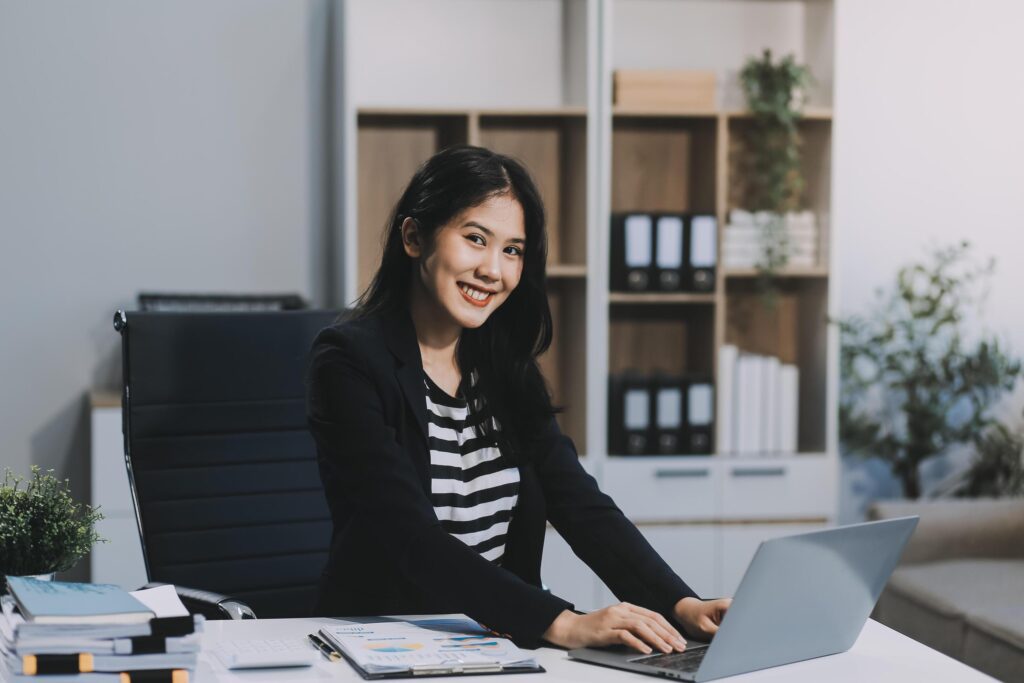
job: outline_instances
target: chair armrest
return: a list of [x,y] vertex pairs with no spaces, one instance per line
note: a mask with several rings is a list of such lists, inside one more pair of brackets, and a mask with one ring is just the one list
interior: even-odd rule
[[[193,614],[200,614],[209,619],[256,619],[253,610],[245,603],[232,597],[208,591],[175,585],[175,590],[185,607]],[[144,588],[151,588],[166,584],[158,582],[152,582],[145,585]]]
[[1024,499],[949,499],[933,501],[894,501],[873,503],[868,512],[868,519],[875,520],[914,515],[920,515],[920,521],[904,552],[901,564],[916,564],[933,561],[960,558],[1024,558]]

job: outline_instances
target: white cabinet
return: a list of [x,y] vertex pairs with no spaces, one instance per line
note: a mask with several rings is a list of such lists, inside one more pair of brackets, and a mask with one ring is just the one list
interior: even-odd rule
[[578,610],[588,611],[602,607],[598,593],[601,583],[594,573],[578,558],[557,531],[549,527],[546,534],[542,563],[542,582],[552,593],[573,603]]
[[107,542],[95,544],[90,554],[90,580],[99,583],[111,583],[133,590],[145,584],[147,579],[137,524],[128,481],[123,445],[120,404],[117,396],[92,396],[91,427],[91,471],[92,505],[100,508],[105,518],[97,524],[97,531]]
[[720,469],[711,457],[705,458],[666,459],[652,458],[610,458],[603,466],[602,488],[634,522],[666,520],[697,520],[714,518],[718,505]]
[[721,518],[746,520],[831,517],[836,514],[835,505],[838,472],[834,458],[822,456],[797,456],[788,458],[722,462],[722,495]]

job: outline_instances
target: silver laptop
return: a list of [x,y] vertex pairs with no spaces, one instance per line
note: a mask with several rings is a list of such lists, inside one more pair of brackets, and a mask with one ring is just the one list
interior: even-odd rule
[[674,679],[700,682],[847,651],[854,644],[917,524],[917,516],[858,524],[774,539],[761,543],[745,574],[719,630],[710,644],[690,643],[683,653],[645,655],[623,648],[570,650],[569,656],[580,661]]

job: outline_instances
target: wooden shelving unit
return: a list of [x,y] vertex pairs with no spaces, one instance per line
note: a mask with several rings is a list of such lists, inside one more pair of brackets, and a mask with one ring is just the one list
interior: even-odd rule
[[[729,594],[761,539],[829,524],[837,516],[837,432],[838,338],[826,321],[836,310],[831,224],[831,143],[833,122],[830,91],[812,102],[801,120],[806,205],[816,216],[820,234],[819,262],[812,267],[788,268],[778,274],[779,294],[775,309],[762,306],[756,269],[718,268],[714,290],[706,293],[622,293],[609,291],[611,215],[620,212],[708,212],[718,217],[720,239],[730,210],[747,206],[742,163],[752,119],[739,104],[735,74],[745,58],[769,46],[777,55],[793,51],[809,59],[816,76],[831,89],[831,0],[740,0],[727,4],[692,1],[555,0],[551,3],[481,0],[506,18],[501,30],[534,47],[527,53],[499,49],[469,58],[456,52],[409,50],[408,72],[389,70],[392,48],[364,45],[370,56],[347,67],[381,77],[346,95],[346,129],[354,149],[342,173],[347,210],[346,245],[356,250],[343,298],[353,300],[375,269],[387,214],[418,165],[436,151],[455,143],[479,144],[522,159],[535,177],[548,211],[549,241],[548,283],[556,340],[540,363],[557,402],[566,409],[558,418],[597,480],[656,547],[701,593]],[[608,454],[608,374],[626,370],[714,376],[724,343],[796,363],[800,371],[798,453],[741,458],[728,455],[631,457]],[[701,109],[620,106],[612,103],[611,74],[615,68],[714,68],[720,77],[720,107]],[[596,578],[593,591],[579,578],[585,570],[552,530],[545,553],[545,582],[584,608],[606,605],[611,597]],[[435,4],[439,25],[461,26],[437,40],[461,41],[465,11],[443,1]],[[417,44],[417,30],[397,27],[388,45]],[[372,0],[355,0],[357,17],[382,18]],[[406,0],[413,14],[432,0]],[[707,49],[706,35],[716,35],[714,50]],[[366,30],[350,20],[348,31]]]

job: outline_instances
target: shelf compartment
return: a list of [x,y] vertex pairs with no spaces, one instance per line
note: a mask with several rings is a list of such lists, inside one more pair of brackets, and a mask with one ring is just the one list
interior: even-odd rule
[[[823,116],[818,118],[804,118],[797,126],[802,139],[801,154],[801,171],[805,181],[805,186],[801,197],[800,206],[814,212],[818,231],[817,265],[807,270],[826,269],[829,262],[831,203],[831,143],[832,125],[830,117]],[[750,117],[730,117],[728,121],[727,172],[729,185],[725,188],[727,212],[736,209],[750,210],[752,189],[748,181],[750,157],[749,137],[755,121]]]
[[715,197],[717,129],[717,119],[713,117],[693,119],[665,117],[619,117],[614,118],[612,128],[612,212],[654,212],[675,213],[698,212],[715,213]]
[[480,114],[478,136],[480,145],[522,161],[535,181],[544,203],[548,220],[548,263],[580,265],[586,264],[586,170],[587,164],[586,117],[579,115],[552,116]]
[[689,375],[713,376],[714,338],[714,309],[710,307],[644,307],[612,306],[609,327],[609,374],[616,375],[629,371],[647,375],[659,373],[672,376]]
[[586,453],[586,402],[587,398],[586,379],[586,327],[585,323],[586,279],[561,279],[548,282],[549,303],[554,325],[554,336],[548,351],[539,358],[539,365],[552,393],[554,404],[565,409],[557,418],[562,431],[572,439],[579,453]]
[[386,226],[391,210],[419,166],[436,152],[449,146],[468,142],[469,120],[468,115],[456,113],[437,113],[422,115],[403,113],[380,113],[368,112],[357,115],[357,185],[358,189],[357,284],[359,293],[367,287],[379,263]]
[[826,444],[826,379],[828,372],[827,347],[827,327],[828,283],[827,279],[781,279],[777,284],[779,289],[773,304],[768,304],[754,279],[732,279],[727,282],[725,297],[725,341],[746,352],[778,357],[782,363],[795,364],[799,370],[799,393],[797,449],[799,453],[824,451]]

